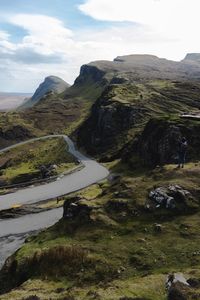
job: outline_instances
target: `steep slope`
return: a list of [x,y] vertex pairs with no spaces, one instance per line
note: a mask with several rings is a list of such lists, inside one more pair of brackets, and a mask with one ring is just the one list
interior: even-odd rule
[[160,59],[154,56],[131,55],[117,58],[112,62],[107,62],[103,61],[89,64],[85,76],[89,73],[88,70],[92,68],[97,70],[102,73],[102,78],[107,80],[107,84],[99,98],[93,105],[89,118],[80,127],[78,131],[78,144],[82,147],[84,146],[91,155],[96,155],[100,154],[106,160],[119,156],[124,146],[128,142],[139,132],[143,129],[145,124],[151,117],[172,115],[179,116],[180,113],[198,111],[200,107],[200,100],[199,96],[200,90],[200,86],[197,79],[200,77],[200,63],[186,59],[181,62],[176,62]]
[[70,85],[60,78],[55,76],[50,76],[45,78],[44,82],[42,82],[33,95],[30,100],[23,104],[23,108],[30,107],[31,107],[41,100],[47,93],[59,94],[64,92],[66,89],[70,87]]

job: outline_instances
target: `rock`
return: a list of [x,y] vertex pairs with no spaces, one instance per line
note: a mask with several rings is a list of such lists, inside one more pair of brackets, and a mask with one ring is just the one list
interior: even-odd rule
[[168,293],[168,298],[166,299],[171,300],[188,300],[188,297],[187,296],[189,288],[183,284],[179,283],[176,283],[172,285]]
[[171,124],[166,124],[165,122],[154,120],[150,120],[147,124],[144,130],[138,143],[138,147],[140,156],[144,159],[145,164],[150,165],[155,167],[157,165],[162,165],[168,163],[176,162],[176,160],[178,149],[178,141],[182,138],[182,134],[179,127],[175,125]]
[[193,208],[197,205],[197,202],[189,191],[185,189],[178,185],[171,185],[167,187],[159,187],[149,192],[149,199],[151,202],[155,207],[156,208],[164,207],[168,209],[174,209],[180,207],[178,206],[183,206]]
[[82,198],[78,196],[74,196],[76,197],[72,197],[66,200],[63,205],[63,218],[70,218],[72,217],[71,210],[71,204],[72,206],[76,204],[77,206],[77,204]]
[[154,228],[155,232],[158,232],[159,233],[163,231],[163,226],[160,224],[154,224]]
[[39,169],[41,173],[41,177],[44,178],[48,178],[52,176],[56,175],[56,170],[57,166],[55,165],[51,165],[45,166],[47,165],[41,165],[39,168]]
[[188,296],[191,292],[191,289],[187,281],[182,273],[177,273],[173,274],[170,274],[167,279],[166,282],[166,288],[168,292],[168,300],[187,300],[189,299]]
[[75,197],[73,202],[72,198],[69,202],[69,200],[66,200],[64,203],[64,208],[63,217],[64,219],[75,220],[79,219],[81,221],[91,221],[90,214],[93,208],[94,207],[92,207],[81,201],[79,197],[77,198]]
[[101,85],[105,84],[105,80],[104,77],[106,72],[97,66],[92,64],[84,65],[82,66],[80,71],[80,75],[78,77],[75,81],[75,86],[79,86],[83,85],[87,81],[96,82],[94,83],[100,82]]
[[186,161],[190,159],[191,160],[199,160],[200,157],[198,149],[200,148],[199,133],[200,135],[200,124],[188,124],[186,121],[182,122],[176,121],[172,122],[164,119],[151,119],[146,125],[142,133],[135,144],[133,144],[133,149],[130,151],[137,153],[140,157],[145,165],[152,167],[156,167],[158,165],[163,165],[169,163],[178,164],[178,143],[181,138],[185,136],[189,144],[188,153],[186,157]]
[[188,284],[193,288],[198,288],[199,290],[200,286],[200,279],[194,278],[189,278],[187,281]]

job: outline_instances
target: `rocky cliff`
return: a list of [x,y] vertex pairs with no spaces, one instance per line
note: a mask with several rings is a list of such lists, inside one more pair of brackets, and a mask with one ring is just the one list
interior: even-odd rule
[[180,114],[186,112],[194,112],[199,110],[200,104],[199,94],[200,92],[200,85],[195,81],[177,81],[162,79],[156,79],[132,80],[132,75],[116,73],[104,90],[100,96],[93,105],[89,117],[82,124],[77,131],[78,139],[78,144],[83,147],[92,155],[97,155],[99,154],[107,160],[120,155],[122,149],[129,141],[133,139],[136,134],[142,131],[149,119],[153,117],[166,117],[171,115],[179,118]]
[[132,80],[153,79],[168,79],[172,80],[183,79],[199,79],[200,75],[200,66],[198,62],[199,60],[198,58],[200,54],[196,53],[191,54],[187,54],[184,60],[178,62],[165,59],[152,55],[132,55],[120,56],[116,58],[112,61],[95,61],[83,66],[81,69],[80,75],[75,82],[75,84],[85,81],[88,77],[88,76],[93,78],[93,80],[98,81],[104,77],[105,78],[112,80],[112,78],[121,74]]
[[129,161],[134,155],[138,155],[141,159],[141,162],[145,165],[150,167],[154,167],[160,165],[164,165],[168,163],[174,164],[178,164],[178,144],[182,137],[186,137],[188,144],[188,148],[186,156],[186,162],[191,161],[199,161],[200,159],[199,151],[200,145],[199,137],[200,137],[200,121],[184,120],[176,120],[164,119],[152,119],[148,122],[139,138],[133,142],[132,147],[126,149],[124,157]]

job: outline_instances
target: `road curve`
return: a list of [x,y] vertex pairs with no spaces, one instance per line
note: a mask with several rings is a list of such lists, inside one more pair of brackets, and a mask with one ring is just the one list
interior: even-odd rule
[[13,219],[0,220],[0,270],[3,265],[6,259],[22,246],[26,238],[33,234],[34,234],[41,230],[53,225],[61,219],[63,210],[61,206],[60,208],[53,209],[36,214],[32,214]]
[[56,181],[38,186],[26,188],[7,195],[0,196],[0,210],[8,209],[17,204],[21,205],[24,204],[32,204],[44,200],[52,199],[52,198],[61,196],[84,188],[99,181],[105,179],[109,175],[109,171],[104,167],[95,161],[82,154],[77,150],[75,148],[74,144],[68,136],[64,135],[50,135],[44,137],[32,139],[6,148],[1,150],[0,149],[0,153],[5,152],[17,146],[25,144],[31,142],[50,138],[63,137],[69,147],[68,151],[75,157],[83,164],[84,168],[74,173],[65,176]]

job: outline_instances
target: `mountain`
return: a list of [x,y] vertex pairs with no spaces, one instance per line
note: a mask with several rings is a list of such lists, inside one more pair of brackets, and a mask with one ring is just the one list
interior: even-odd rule
[[70,85],[60,78],[55,76],[50,76],[45,78],[44,82],[41,83],[33,95],[30,100],[23,104],[23,108],[32,106],[39,102],[43,97],[49,93],[58,94],[63,93],[66,89],[70,87]]

